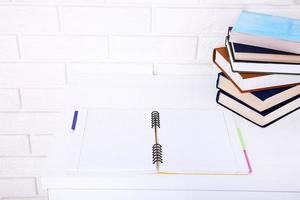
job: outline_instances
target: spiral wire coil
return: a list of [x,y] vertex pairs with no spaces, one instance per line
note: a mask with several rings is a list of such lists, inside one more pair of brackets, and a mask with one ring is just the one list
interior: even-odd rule
[[157,111],[153,111],[151,114],[151,128],[157,127],[160,128],[160,119],[159,112]]
[[152,159],[153,163],[153,164],[158,163],[156,162],[163,163],[162,152],[162,146],[159,144],[154,144],[152,147],[152,153],[153,161]]
[[162,152],[162,147],[158,142],[158,140],[157,129],[160,128],[160,116],[158,111],[153,111],[151,114],[151,127],[154,128],[155,138],[155,143],[152,147],[152,158],[153,164],[157,164],[157,169],[159,169],[159,163],[163,163]]

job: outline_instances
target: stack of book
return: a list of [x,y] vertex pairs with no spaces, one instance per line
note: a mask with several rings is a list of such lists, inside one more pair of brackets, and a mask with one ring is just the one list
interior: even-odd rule
[[221,71],[217,80],[217,87],[219,90],[217,94],[217,102],[223,106],[254,123],[262,127],[267,126],[300,108],[300,19],[295,19],[264,14],[246,11],[242,11],[233,27],[228,28],[228,33],[225,39],[225,47],[215,48],[213,54],[213,61]]

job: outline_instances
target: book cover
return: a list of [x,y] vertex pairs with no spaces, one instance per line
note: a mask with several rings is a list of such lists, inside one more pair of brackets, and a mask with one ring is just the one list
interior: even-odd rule
[[247,73],[235,72],[233,71],[228,52],[224,47],[214,49],[212,57],[213,61],[220,70],[225,74],[227,78],[231,80],[242,93],[247,92],[256,91],[275,88],[288,86],[289,85],[295,85],[299,84],[300,80],[300,76],[295,75],[279,74],[257,73]]
[[229,56],[230,61],[233,71],[239,72],[254,73],[272,73],[296,75],[300,74],[300,65],[296,63],[273,62],[265,61],[237,60],[234,56],[232,42],[230,42],[228,37],[227,36],[225,42]]
[[233,82],[229,79],[222,73],[221,72],[218,76],[217,83],[216,87],[220,90],[229,94],[240,100],[247,104],[253,108],[258,112],[260,112],[268,109],[300,94],[300,86],[286,86],[288,87],[269,89],[261,91],[247,92],[243,93],[239,91],[237,87],[233,84]]
[[[255,49],[259,48],[262,53],[263,50],[265,54],[269,54],[269,49],[267,48],[258,47],[254,46],[237,43],[231,42],[229,40],[229,36],[227,36],[225,40],[225,44],[227,48],[227,52],[232,55],[234,63],[244,63],[263,64],[267,64],[265,65],[271,64],[269,65],[274,64],[278,66],[288,66],[290,65],[299,66],[299,64],[294,62],[273,61],[267,61],[249,60],[240,60],[236,58],[235,53],[239,53],[235,50],[236,46],[239,46],[241,51],[241,47],[243,46],[247,46],[248,50],[250,50],[250,48]],[[280,54],[282,55],[291,55],[299,55],[297,54],[289,53],[289,54],[286,52],[274,50],[270,49],[270,51],[277,51],[277,56],[278,54],[279,56],[280,52],[284,52]],[[266,73],[271,73],[269,72],[263,72]],[[261,73],[260,71],[259,73]]]
[[269,37],[282,40],[287,40],[291,41],[300,42],[300,19],[295,19],[291,18],[260,13],[247,11],[242,11],[236,22],[233,27],[232,32],[237,32],[260,36]]
[[222,106],[230,110],[240,116],[257,125],[263,128],[264,128],[283,118],[288,115],[299,109],[300,107],[298,107],[294,109],[289,112],[285,113],[266,124],[262,125],[246,117],[237,111],[230,108],[226,105],[223,104],[219,102],[220,95],[224,95],[237,102],[246,108],[250,109],[255,112],[264,117],[268,115],[286,105],[295,101],[299,98],[300,98],[300,95],[298,95],[281,103],[270,108],[261,112],[258,111],[254,108],[243,102],[231,95],[221,90],[219,90],[216,97],[216,102]]
[[[276,88],[269,89],[258,91],[248,92],[250,93],[258,98],[262,101],[268,100],[267,99],[272,97],[289,89],[293,87],[294,86],[284,86],[286,87]],[[222,76],[226,78],[227,78],[225,74],[222,72],[218,74],[218,76],[216,86],[219,90],[220,88],[218,87],[220,78]]]
[[[230,61],[228,53],[226,49],[227,48],[222,47],[220,48],[216,48],[213,53],[213,60],[216,65],[217,63],[215,61],[215,56],[217,50],[218,52],[218,53],[222,55],[227,62],[230,63]],[[270,75],[271,74],[265,73],[241,73],[235,72],[240,75],[242,79],[248,79],[258,77]],[[220,67],[221,69],[221,66]]]
[[234,47],[234,51],[240,53],[251,53],[268,54],[286,55],[300,55],[298,54],[287,52],[281,51],[267,48],[255,46],[243,44],[237,43],[232,43],[233,47]]

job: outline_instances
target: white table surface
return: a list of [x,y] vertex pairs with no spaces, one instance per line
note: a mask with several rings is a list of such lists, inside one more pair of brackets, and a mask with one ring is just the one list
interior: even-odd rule
[[[299,110],[266,128],[261,128],[236,115],[236,122],[242,131],[253,170],[250,175],[234,176],[174,175],[135,175],[130,177],[119,175],[103,175],[94,173],[68,173],[46,174],[42,180],[43,186],[48,189],[51,200],[70,199],[149,199],[157,198],[170,199],[198,199],[204,197],[208,199],[300,199],[300,114]],[[105,108],[151,108],[188,109],[210,108],[219,106],[215,103],[215,77],[209,76],[190,76],[188,77],[148,77],[135,79],[131,78],[121,79],[111,79],[111,84],[100,84],[95,88],[80,86],[67,89],[67,105],[75,106]]]

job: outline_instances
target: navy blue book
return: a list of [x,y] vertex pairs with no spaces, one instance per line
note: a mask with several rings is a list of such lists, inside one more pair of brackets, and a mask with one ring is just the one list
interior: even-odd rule
[[[233,55],[235,60],[240,61],[250,61],[259,62],[290,63],[300,63],[300,54],[298,54],[272,49],[261,47],[244,44],[238,43],[229,42],[232,47]],[[228,37],[230,37],[230,32],[232,29],[232,27],[228,27]]]
[[[279,59],[275,60],[271,60],[271,56],[267,54],[266,59],[268,60],[260,61],[259,57],[254,57],[254,58],[250,60],[248,59],[249,55],[248,55],[244,58],[238,58],[243,60],[238,60],[237,56],[235,53],[234,47],[227,37],[225,39],[225,43],[228,53],[231,66],[233,71],[236,72],[270,73],[291,74],[300,74],[300,59],[298,59],[298,56],[295,60],[294,58],[288,61],[286,60],[281,59],[281,54]],[[259,54],[258,52],[257,56],[262,57],[260,56],[265,56],[265,54]]]
[[[216,101],[221,105],[241,116],[246,119],[261,127],[266,127],[278,120],[300,108],[300,86],[288,87],[263,91],[248,93],[240,93],[237,89],[235,90],[230,87],[235,87],[234,85],[230,85],[230,80],[226,79],[224,75],[220,73],[218,77],[217,86],[218,90]],[[291,92],[294,95],[290,95]],[[289,93],[289,99],[287,96]]]
[[258,112],[261,112],[294,97],[298,95],[300,95],[300,85],[292,86],[286,86],[278,88],[268,89],[260,91],[250,92],[244,92],[242,93],[233,82],[229,79],[228,79],[224,73],[219,73],[216,87],[224,92],[225,92],[244,102]]

